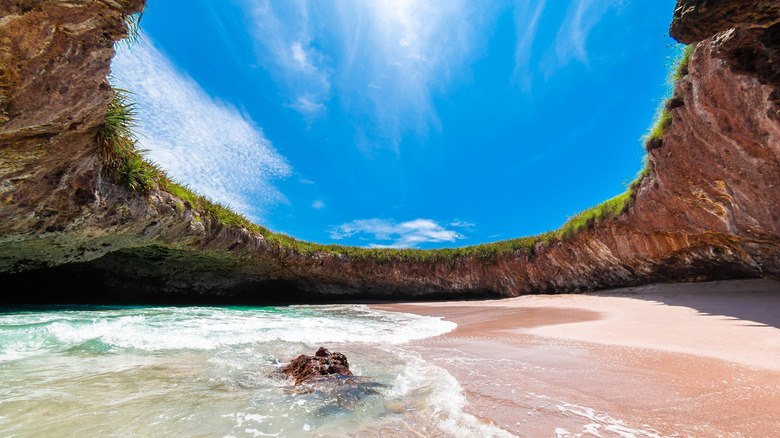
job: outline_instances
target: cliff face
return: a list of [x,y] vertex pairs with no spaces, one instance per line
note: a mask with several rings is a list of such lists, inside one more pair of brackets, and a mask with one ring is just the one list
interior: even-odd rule
[[681,42],[697,44],[686,74],[677,84],[669,108],[673,121],[648,155],[654,172],[643,180],[631,209],[616,219],[602,222],[566,240],[485,261],[470,255],[439,263],[392,261],[321,254],[307,255],[274,244],[242,228],[222,226],[194,212],[189,204],[159,190],[146,197],[131,193],[101,177],[96,138],[112,93],[106,81],[115,42],[127,32],[122,17],[143,8],[142,0],[124,1],[83,0],[66,3],[42,0],[0,6],[0,281],[4,286],[0,302],[136,301],[159,302],[280,302],[346,299],[505,296],[537,292],[567,292],[659,282],[780,275],[780,63],[780,7],[776,1],[679,1],[670,32]]

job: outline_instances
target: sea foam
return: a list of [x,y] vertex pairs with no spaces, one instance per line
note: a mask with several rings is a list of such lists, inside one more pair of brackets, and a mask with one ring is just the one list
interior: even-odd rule
[[54,312],[49,319],[40,313],[23,313],[0,315],[0,327],[4,327],[0,337],[0,360],[12,360],[42,351],[62,350],[78,346],[90,341],[97,341],[115,349],[132,349],[151,351],[184,349],[193,350],[211,350],[230,345],[253,344],[277,341],[311,344],[362,342],[394,345],[447,333],[455,328],[457,324],[432,317],[377,311],[358,305],[334,305],[330,306],[292,306],[285,308],[155,307]]
[[[95,308],[70,308],[0,314],[0,353],[5,360],[3,366],[9,377],[0,407],[21,413],[14,418],[0,419],[0,433],[35,432],[41,424],[35,412],[55,410],[45,423],[66,435],[87,429],[99,435],[120,429],[137,436],[173,436],[206,434],[216,436],[248,437],[265,436],[340,436],[351,433],[361,436],[399,436],[504,437],[513,436],[493,425],[487,425],[462,410],[466,402],[459,384],[447,371],[426,361],[405,344],[410,341],[447,333],[457,325],[434,317],[378,311],[359,305],[269,307],[265,308],[197,307]],[[300,354],[311,354],[320,344],[346,353],[358,381],[353,384],[327,385],[298,392],[276,372],[282,364]]]

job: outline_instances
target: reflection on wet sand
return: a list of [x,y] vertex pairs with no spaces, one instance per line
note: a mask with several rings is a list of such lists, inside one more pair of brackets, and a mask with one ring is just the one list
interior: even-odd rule
[[[761,324],[724,316],[736,310],[742,315],[759,315],[763,321],[780,320],[780,283],[760,280],[681,285],[665,285],[605,292],[595,295],[564,295],[530,296],[498,301],[376,305],[380,309],[443,317],[458,324],[457,330],[439,337],[416,341],[410,347],[427,360],[448,370],[463,386],[469,403],[465,409],[482,420],[522,436],[638,436],[775,436],[780,422],[780,324]],[[695,311],[697,303],[708,309],[707,313]]]

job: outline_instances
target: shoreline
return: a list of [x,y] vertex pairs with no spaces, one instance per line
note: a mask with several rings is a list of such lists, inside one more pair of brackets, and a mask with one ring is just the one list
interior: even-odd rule
[[486,301],[370,304],[373,309],[439,317],[459,324],[451,333],[410,343],[410,347],[428,361],[447,370],[460,384],[468,402],[466,412],[520,436],[619,436],[622,432],[641,436],[664,436],[676,434],[697,436],[772,436],[780,424],[780,347],[780,282],[771,280],[734,280],[703,283],[665,284],[610,290],[578,295],[533,295]]

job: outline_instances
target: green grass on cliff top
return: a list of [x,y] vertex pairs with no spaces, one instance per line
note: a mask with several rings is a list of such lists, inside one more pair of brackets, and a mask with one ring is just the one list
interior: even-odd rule
[[[384,262],[410,260],[434,263],[447,261],[451,263],[461,257],[474,257],[487,264],[496,263],[501,256],[518,252],[533,255],[535,244],[549,245],[554,242],[568,240],[599,223],[617,218],[629,210],[635,201],[637,192],[643,180],[653,176],[652,162],[645,157],[645,165],[624,193],[577,214],[571,218],[557,230],[543,233],[539,235],[463,247],[426,250],[412,249],[369,248],[335,245],[327,245],[299,240],[284,234],[272,232],[266,228],[253,223],[244,216],[195,192],[189,188],[172,180],[154,164],[143,158],[143,150],[137,149],[135,132],[135,107],[125,90],[115,89],[115,95],[108,108],[105,126],[98,135],[104,174],[130,191],[146,195],[160,189],[180,199],[182,208],[190,208],[217,226],[239,227],[261,235],[279,251],[292,250],[302,254],[324,254],[332,256],[345,256],[355,259],[366,258]],[[663,133],[671,124],[672,118],[666,101],[661,105],[652,126],[644,138],[647,150],[662,142]],[[688,63],[695,46],[689,46],[683,53],[670,77],[674,84],[688,73]]]

